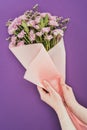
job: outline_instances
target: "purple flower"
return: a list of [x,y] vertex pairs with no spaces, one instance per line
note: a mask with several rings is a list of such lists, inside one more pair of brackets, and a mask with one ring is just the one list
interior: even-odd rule
[[27,22],[27,25],[30,26],[35,26],[35,21],[33,20],[31,20]]
[[21,46],[24,45],[24,41],[21,41],[17,43],[17,46]]
[[40,37],[44,34],[41,32],[37,32],[36,35]]
[[9,47],[14,47],[16,43],[16,39],[18,39],[13,35],[11,38],[11,43],[10,41]]
[[53,29],[53,33],[56,37],[59,33],[62,37],[64,34],[63,30],[59,29],[55,29],[54,31]]
[[17,37],[13,35],[11,38],[11,41],[14,45],[16,42]]
[[15,44],[14,44],[11,42],[10,41],[9,48],[15,47]]
[[17,19],[26,20],[27,20],[27,18],[25,14],[23,15],[22,15]]
[[8,28],[8,31],[9,35],[15,34],[13,33],[18,29],[17,25],[12,23]]
[[39,16],[37,16],[35,20],[36,25],[37,24],[41,22],[40,21],[41,17]]
[[38,30],[39,29],[41,28],[37,25],[35,25],[34,28]]
[[17,27],[14,28],[10,26],[9,28],[8,26],[8,31],[9,35],[15,34],[14,33],[16,29],[17,31]]
[[42,29],[43,34],[44,33],[48,33],[50,31],[50,27],[45,27],[43,28]]
[[29,39],[30,37],[31,42],[35,40],[35,35],[33,30],[31,30],[29,35]]
[[49,23],[49,25],[54,26],[58,26],[59,25],[56,21],[52,20],[50,20]]
[[56,21],[57,19],[57,17],[55,16],[50,16],[49,19],[53,21]]
[[19,17],[20,18],[17,18],[14,22],[17,26],[21,25],[22,21],[23,20]]
[[23,38],[26,33],[25,33],[23,29],[18,35],[18,38]]
[[21,25],[21,19],[19,18],[15,18],[10,25],[9,24],[8,31],[9,35],[11,35],[19,28],[17,26]]
[[49,13],[41,13],[40,15],[41,17],[45,17],[47,14],[49,18],[50,16],[51,18],[51,14]]
[[54,37],[52,35],[48,35],[44,38],[49,41]]

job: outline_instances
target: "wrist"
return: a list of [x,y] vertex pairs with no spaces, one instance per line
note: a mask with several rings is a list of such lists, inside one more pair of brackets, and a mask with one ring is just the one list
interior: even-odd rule
[[75,127],[72,122],[69,116],[65,107],[63,103],[62,103],[59,108],[58,108],[56,112],[60,122],[62,130],[63,129],[70,130],[70,129],[75,130],[76,130]]
[[61,112],[65,107],[62,101],[60,103],[56,104],[55,108],[53,109],[55,110],[57,114]]
[[70,104],[69,107],[73,112],[78,106],[78,102],[76,100]]

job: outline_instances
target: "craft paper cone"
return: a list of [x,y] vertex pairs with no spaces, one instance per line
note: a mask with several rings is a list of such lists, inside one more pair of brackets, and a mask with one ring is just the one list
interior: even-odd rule
[[24,45],[15,47],[11,47],[9,46],[10,51],[13,53],[23,66],[26,70],[27,69],[29,64],[30,64],[30,63],[36,56],[39,52],[41,48],[38,44],[32,44],[34,45],[30,44],[28,45]]
[[[48,78],[46,79],[49,79],[56,76],[57,74],[58,76],[58,71],[51,59],[49,55],[47,54],[49,53],[45,53],[46,51],[44,47],[41,43],[37,43],[39,44],[34,44],[24,45],[16,47],[9,48],[11,51],[16,57],[24,67],[27,71],[27,69],[29,70],[29,74],[30,76],[28,78],[29,81],[33,83],[41,86],[42,84],[41,85],[39,81],[39,77],[45,78],[46,75],[48,75]],[[41,73],[42,71],[44,69],[46,70],[48,67],[48,71],[44,71],[42,72],[44,73]],[[51,66],[52,69],[51,69],[47,66]],[[42,76],[37,75],[40,73]],[[41,68],[39,67],[42,66],[44,67],[42,68]],[[33,74],[32,69],[32,67],[34,72]],[[43,59],[45,59],[45,63],[44,61]],[[42,59],[42,61],[39,60]],[[39,64],[41,65],[39,66],[38,64]],[[50,76],[49,74],[50,71]],[[41,72],[39,72],[40,70]],[[35,76],[33,75],[35,74]],[[34,79],[33,77],[34,76]],[[26,78],[27,80],[27,77]]]
[[[41,48],[42,47],[38,45],[39,43],[37,44],[33,44],[33,47],[32,44],[19,46],[17,47],[11,47],[9,46],[10,51],[13,53],[23,66],[26,70],[27,69],[29,64],[30,64],[30,63],[36,56],[39,52]],[[65,64],[66,62],[65,57],[66,59],[65,55],[65,51],[63,37],[58,44],[57,44],[52,48],[48,51],[48,53],[54,63],[57,68],[57,69],[63,77],[65,80],[65,73],[66,75],[65,70],[66,65]]]
[[66,75],[66,55],[65,50],[63,37],[58,44],[57,44],[52,48],[48,51],[48,53],[50,56],[58,71],[63,77],[65,81]]

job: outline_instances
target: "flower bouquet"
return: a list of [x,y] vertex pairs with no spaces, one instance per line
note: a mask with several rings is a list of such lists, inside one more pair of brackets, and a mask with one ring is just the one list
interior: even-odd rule
[[[10,42],[9,47],[10,51],[14,54],[26,70],[24,77],[24,79],[25,79],[39,86],[43,87],[42,83],[40,82],[44,79],[48,80],[52,85],[57,92],[60,93],[62,92],[61,88],[58,88],[57,85],[57,80],[59,76],[63,76],[64,80],[65,78],[66,72],[65,66],[66,68],[66,56],[63,37],[65,31],[67,27],[66,26],[70,18],[64,19],[61,17],[54,16],[49,13],[42,13],[38,11],[38,5],[35,5],[32,10],[27,11],[22,15],[12,20],[9,20],[6,25],[8,26],[8,31],[9,35],[10,35],[8,39]],[[68,112],[72,120],[76,127],[77,128],[80,130],[80,125],[84,126],[84,125],[66,106]]]
[[[62,74],[65,80],[65,51],[63,37],[64,33],[66,29],[66,24],[68,23],[69,19],[70,18],[64,19],[61,17],[54,16],[49,13],[40,13],[38,10],[38,5],[35,5],[32,10],[28,11],[27,11],[22,15],[12,20],[9,20],[7,23],[9,36],[8,40],[10,41],[9,48],[14,54],[26,69],[29,68],[29,65],[31,61],[33,61],[42,48],[46,52],[47,56],[49,54],[50,57],[54,63],[57,68],[58,72],[60,72],[61,76]],[[46,57],[44,62],[46,63]],[[48,63],[46,66],[47,66],[48,69]],[[39,63],[41,64],[40,60]],[[43,57],[42,58],[43,60]]]

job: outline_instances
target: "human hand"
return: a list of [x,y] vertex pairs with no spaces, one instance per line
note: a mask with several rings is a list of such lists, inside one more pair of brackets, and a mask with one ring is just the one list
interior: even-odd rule
[[60,87],[61,85],[63,95],[64,101],[66,104],[66,105],[72,109],[73,109],[73,106],[74,108],[77,104],[76,98],[75,98],[73,90],[71,87],[64,83],[64,81],[61,76],[60,81]]
[[[44,89],[38,86],[37,87],[38,90],[42,101],[43,101],[52,107],[56,112],[59,118],[62,130],[68,130],[73,129],[71,130],[76,130],[75,127],[72,122],[67,112],[62,100],[61,96],[57,93],[55,89],[53,88],[52,87],[49,82],[45,81],[43,82],[44,88]],[[60,86],[55,86],[58,87]]]
[[62,100],[60,96],[54,89],[53,87],[52,89],[52,87],[49,82],[48,82],[45,80],[44,79],[43,86],[44,84],[44,89],[38,86],[37,87],[38,90],[40,95],[41,99],[42,100],[49,105],[56,111],[59,111],[57,110],[62,108],[61,107],[63,104]]
[[[62,87],[64,101],[66,104],[71,110],[78,118],[79,119],[85,123],[86,125],[87,123],[87,108],[86,108],[79,104],[74,95],[73,91],[71,87],[65,84],[62,78],[60,78],[60,83],[61,89]],[[87,130],[87,125],[86,128]]]

